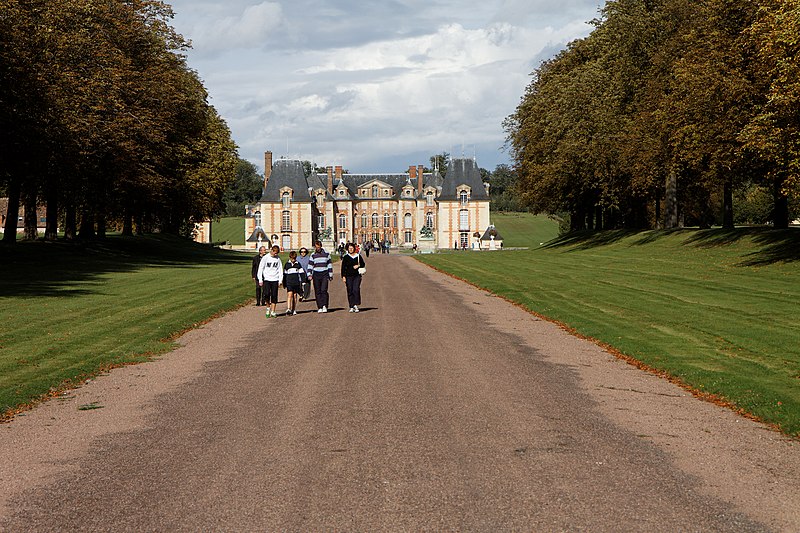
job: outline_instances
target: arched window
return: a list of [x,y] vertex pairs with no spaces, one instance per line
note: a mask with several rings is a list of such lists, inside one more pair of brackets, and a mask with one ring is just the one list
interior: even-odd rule
[[430,206],[434,205],[434,195],[432,191],[428,191],[426,194],[426,205]]
[[347,227],[347,218],[346,214],[340,214],[339,217],[339,228],[344,229]]
[[323,229],[325,228],[325,215],[323,214],[319,214],[318,217],[318,228]]
[[373,213],[371,218],[372,220],[372,227],[378,227],[379,225],[379,217],[377,213]]
[[323,193],[319,193],[316,197],[316,206],[320,208],[323,206],[324,202],[324,195]]
[[370,195],[374,198],[377,198],[378,196],[378,187],[377,185],[373,185],[372,188],[372,195]]
[[362,213],[361,218],[361,227],[363,228],[367,228],[368,226],[368,216],[366,213]]
[[291,196],[289,192],[287,191],[282,193],[282,203],[284,208],[287,209],[290,207]]
[[404,228],[412,228],[412,217],[411,213],[406,213],[404,216]]
[[469,212],[466,208],[459,211],[459,227],[460,231],[468,231],[470,226],[469,223]]
[[431,228],[431,230],[434,226],[434,216],[433,212],[429,211],[426,214],[425,223],[426,227]]
[[254,216],[255,221],[255,225],[258,227],[260,227],[262,223],[262,219],[260,211],[255,211]]
[[461,205],[466,205],[469,201],[469,194],[467,191],[463,190],[459,193],[459,196]]
[[392,214],[392,226],[393,228],[397,228],[398,224],[398,217],[396,212]]
[[290,211],[283,211],[282,214],[282,221],[281,230],[284,231],[291,231],[291,215]]
[[390,215],[389,213],[385,213],[383,217],[383,226],[386,228],[390,227]]

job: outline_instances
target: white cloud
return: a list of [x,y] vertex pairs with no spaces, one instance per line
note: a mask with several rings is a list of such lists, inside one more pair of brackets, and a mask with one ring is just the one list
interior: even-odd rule
[[[347,27],[353,34],[348,46],[303,48],[301,39],[294,41],[290,50],[282,40],[288,35],[302,34],[314,41],[318,27],[313,16],[299,26],[286,7],[267,2],[246,7],[238,0],[237,14],[216,17],[216,24],[194,14],[194,23],[177,28],[199,44],[188,59],[205,80],[214,104],[229,124],[242,156],[260,166],[264,150],[327,164],[342,164],[353,171],[399,171],[404,165],[427,162],[426,156],[443,150],[460,154],[462,145],[469,156],[474,144],[480,166],[491,168],[508,158],[498,150],[504,144],[503,119],[513,112],[529,80],[536,59],[591,31],[586,22],[596,15],[594,0],[562,0],[564,5],[579,13],[570,19],[524,16],[524,0],[484,1],[469,10],[434,1],[420,4],[420,17],[428,17],[433,10],[440,14],[437,25],[421,19],[402,20],[406,27],[421,27],[424,21],[429,30],[389,35],[382,39],[358,38],[357,28]],[[338,1],[339,17],[363,16]],[[534,0],[540,14],[552,3]],[[264,40],[281,40],[282,46],[263,46]],[[222,4],[207,7],[223,12]],[[206,28],[207,33],[195,33],[196,28]]]
[[217,5],[202,4],[197,8],[201,14],[195,16],[196,22],[190,26],[187,37],[191,39],[194,48],[200,52],[216,52],[239,48],[249,48],[261,46],[275,30],[283,24],[282,8],[279,3],[265,1],[258,4],[248,6],[232,15],[225,15],[228,11]]

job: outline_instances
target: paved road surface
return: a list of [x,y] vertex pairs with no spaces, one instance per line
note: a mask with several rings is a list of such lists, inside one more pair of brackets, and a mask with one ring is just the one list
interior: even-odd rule
[[[363,313],[347,313],[342,282],[332,284],[332,312],[322,316],[303,303],[299,316],[265,320],[260,307],[246,307],[187,335],[186,345],[163,360],[115,372],[0,429],[0,452],[9,459],[0,470],[0,531],[106,530],[113,531],[281,530],[652,531],[751,531],[800,529],[797,444],[615,360],[593,345],[576,339],[497,298],[440,275],[406,257],[372,255],[365,280]],[[105,408],[78,412],[76,405],[98,400]]]

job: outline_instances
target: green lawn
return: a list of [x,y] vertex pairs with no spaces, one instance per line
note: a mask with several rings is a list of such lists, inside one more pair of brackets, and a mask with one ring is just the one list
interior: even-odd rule
[[166,236],[130,237],[112,236],[105,242],[85,245],[35,242],[0,248],[0,265],[3,281],[0,285],[0,395],[0,415],[58,388],[70,380],[93,374],[104,367],[142,360],[149,355],[161,353],[174,347],[169,338],[219,313],[234,308],[251,297],[250,255],[224,251]]
[[532,215],[525,213],[492,213],[491,220],[504,240],[504,247],[524,247],[535,248],[550,241],[558,236],[558,223],[544,215]]
[[[667,372],[697,390],[717,395],[765,421],[779,425],[787,434],[800,435],[800,246],[800,230],[775,231],[759,229],[729,230],[687,230],[668,232],[600,232],[556,239],[542,248],[523,251],[425,255],[416,258],[465,279],[609,345],[651,367]],[[511,243],[521,239],[522,223],[516,228],[506,227],[496,218],[497,230]]]
[[233,245],[242,245],[245,243],[244,228],[244,218],[240,217],[226,217],[216,221],[212,222],[211,239],[213,243],[223,243],[227,242]]

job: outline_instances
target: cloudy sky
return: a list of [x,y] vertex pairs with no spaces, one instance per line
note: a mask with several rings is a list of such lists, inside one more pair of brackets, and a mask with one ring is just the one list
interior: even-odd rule
[[211,101],[230,126],[241,156],[263,168],[263,151],[270,150],[278,157],[307,159],[323,165],[341,165],[356,173],[404,171],[411,164],[429,164],[429,156],[446,151],[454,155],[476,156],[479,165],[490,170],[509,159],[502,149],[504,142],[503,119],[514,111],[535,68],[571,40],[589,34],[588,21],[596,17],[603,0],[385,0],[376,2],[367,0],[171,0],[175,12],[174,27],[193,43],[188,64],[198,71],[210,93]]

